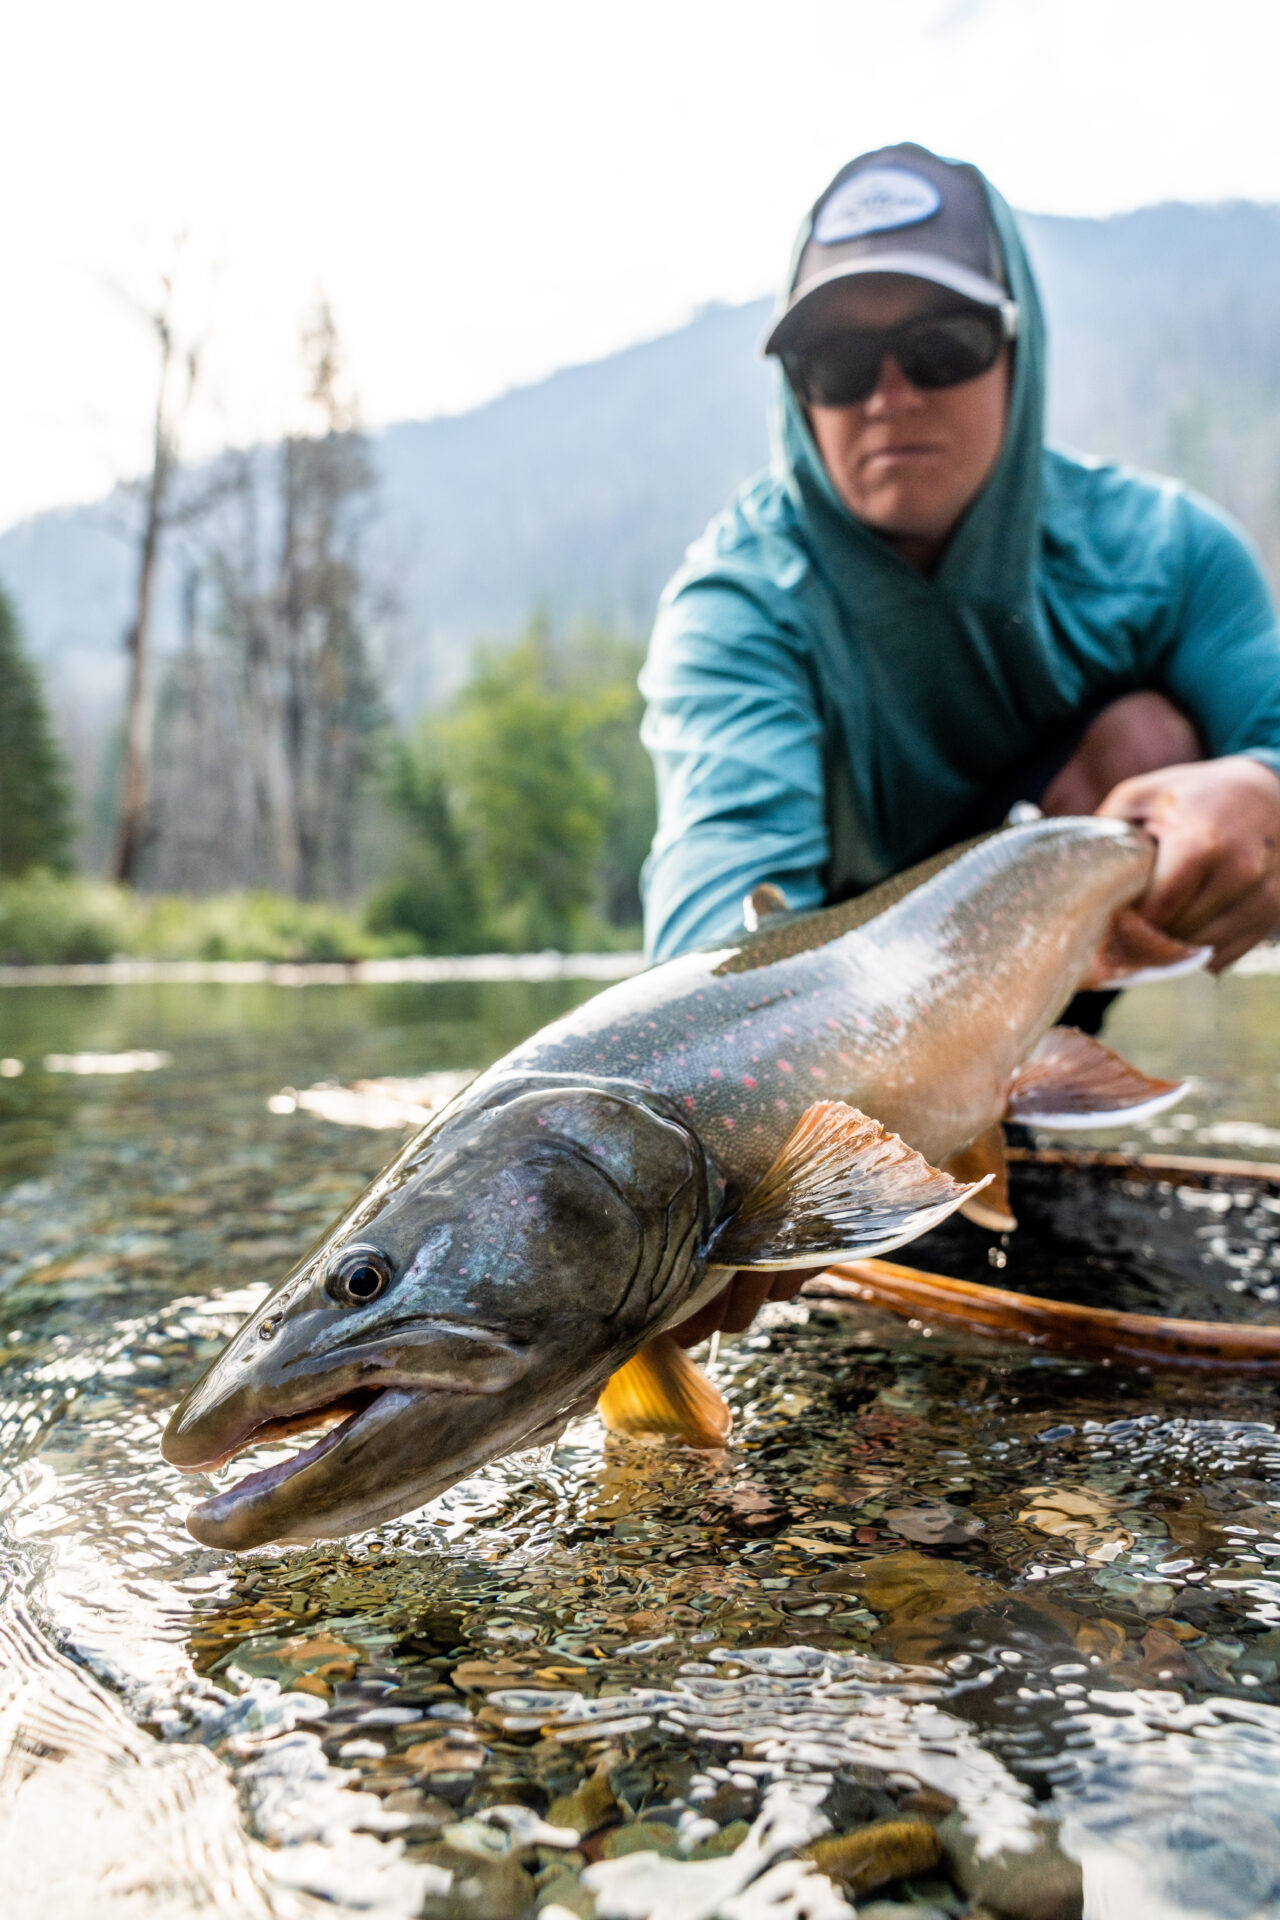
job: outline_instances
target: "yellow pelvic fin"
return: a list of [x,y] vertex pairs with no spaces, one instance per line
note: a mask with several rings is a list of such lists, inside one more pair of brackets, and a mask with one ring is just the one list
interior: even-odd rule
[[662,1332],[611,1377],[598,1401],[599,1416],[610,1431],[635,1437],[644,1436],[674,1438],[694,1448],[719,1448],[727,1442],[733,1418],[722,1396],[670,1334]]
[[983,1229],[994,1232],[1009,1232],[1015,1230],[1018,1224],[1009,1201],[1008,1176],[1003,1126],[997,1122],[981,1134],[978,1138],[947,1161],[945,1169],[953,1178],[964,1183],[979,1181],[989,1174],[990,1184],[963,1202],[959,1210],[964,1216]]

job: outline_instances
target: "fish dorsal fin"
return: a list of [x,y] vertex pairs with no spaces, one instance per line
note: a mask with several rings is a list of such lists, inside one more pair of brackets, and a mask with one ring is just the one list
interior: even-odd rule
[[766,1269],[822,1265],[894,1249],[939,1223],[991,1179],[966,1184],[954,1180],[854,1106],[826,1100],[807,1108],[779,1155],[712,1240],[708,1256],[717,1265]]
[[1210,946],[1190,946],[1157,929],[1132,907],[1122,910],[1110,927],[1081,988],[1088,990],[1126,987],[1171,980],[1202,969],[1214,952]]
[[762,882],[751,889],[743,900],[743,923],[747,930],[754,932],[768,918],[791,912],[790,905],[783,890],[774,883]]
[[1009,1202],[1007,1158],[1003,1126],[998,1121],[968,1146],[948,1159],[945,1170],[955,1179],[962,1182],[976,1182],[989,1175],[990,1183],[961,1204],[959,1211],[976,1225],[991,1232],[1012,1232],[1018,1224]]
[[1175,1082],[1146,1075],[1096,1039],[1072,1028],[1054,1027],[1044,1037],[1026,1063],[1015,1072],[1005,1118],[1069,1131],[1134,1122],[1154,1114],[1174,1103],[1186,1092],[1189,1082]]
[[598,1414],[609,1431],[634,1437],[664,1437],[677,1439],[694,1448],[717,1448],[726,1444],[732,1425],[732,1415],[722,1396],[669,1333],[660,1333],[610,1378],[598,1402]]

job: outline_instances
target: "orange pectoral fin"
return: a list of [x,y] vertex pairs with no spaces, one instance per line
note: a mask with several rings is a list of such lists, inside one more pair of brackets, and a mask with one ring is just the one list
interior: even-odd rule
[[959,1211],[976,1225],[991,1232],[1010,1232],[1016,1230],[1017,1220],[1010,1206],[1004,1129],[998,1121],[974,1141],[947,1161],[945,1169],[954,1179],[963,1183],[978,1183],[989,1177],[989,1182],[963,1202]]
[[634,1437],[673,1438],[695,1448],[720,1448],[727,1442],[733,1418],[721,1395],[669,1333],[661,1333],[610,1378],[598,1402],[598,1414],[609,1431]]
[[715,1265],[764,1270],[813,1266],[890,1251],[935,1226],[974,1194],[976,1185],[956,1181],[862,1111],[840,1101],[822,1101],[805,1110],[777,1157],[710,1242]]
[[1072,1028],[1054,1027],[1045,1035],[1031,1056],[1014,1074],[1005,1118],[1068,1131],[1132,1123],[1147,1118],[1179,1100],[1189,1084],[1150,1077],[1097,1040]]

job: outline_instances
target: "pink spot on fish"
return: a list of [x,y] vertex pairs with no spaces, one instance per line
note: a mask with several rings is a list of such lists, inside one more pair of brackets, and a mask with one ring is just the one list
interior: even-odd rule
[[782,1058],[778,1058],[775,1064],[780,1071],[790,1074],[794,1071],[792,1064],[788,1061]]
[[813,1077],[819,1080],[825,1080],[826,1076],[825,1070],[817,1066],[811,1066],[810,1072]]
[[723,1077],[721,1069],[713,1067],[709,1071],[710,1078],[717,1081]]
[[741,1076],[742,1080],[742,1084],[749,1088],[754,1089],[757,1085],[756,1079],[749,1075],[745,1074]]
[[683,1097],[683,1102],[686,1108],[691,1111],[695,1109],[695,1101],[693,1097],[687,1095]]
[[721,1116],[722,1126],[727,1130],[734,1130],[736,1127],[736,1121],[732,1118],[728,1116]]

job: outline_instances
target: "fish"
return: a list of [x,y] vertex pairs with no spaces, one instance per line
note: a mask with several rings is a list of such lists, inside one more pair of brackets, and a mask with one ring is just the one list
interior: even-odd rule
[[671,1335],[739,1270],[821,1269],[894,1251],[963,1206],[1005,1217],[1001,1125],[1006,1118],[1074,1125],[1129,1121],[1179,1097],[1180,1085],[1146,1076],[1092,1039],[1053,1023],[1082,984],[1124,977],[1115,932],[1149,885],[1155,843],[1135,827],[1096,817],[1028,821],[948,851],[844,905],[791,914],[775,886],[759,889],[740,933],[614,985],[518,1045],[434,1116],[243,1325],[174,1411],[161,1442],[165,1459],[185,1471],[209,1474],[249,1448],[323,1430],[308,1446],[198,1501],[186,1522],[196,1540],[223,1550],[342,1537],[415,1510],[491,1459],[550,1441],[597,1402],[621,1429],[723,1446],[728,1429],[715,1392]]

